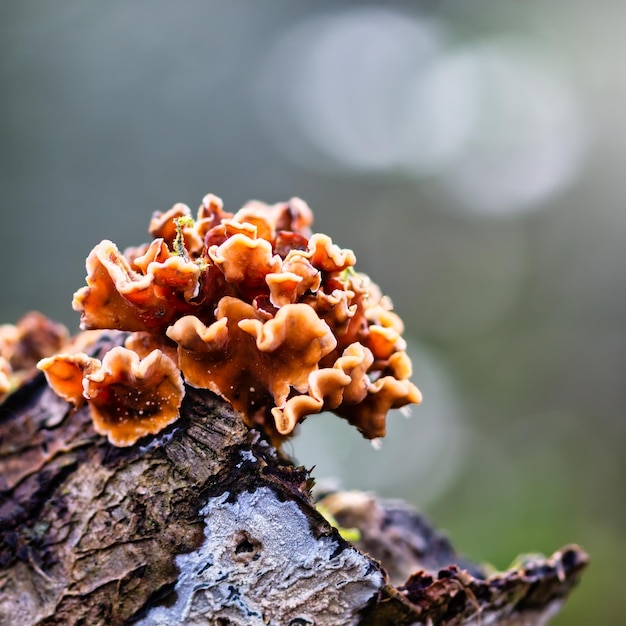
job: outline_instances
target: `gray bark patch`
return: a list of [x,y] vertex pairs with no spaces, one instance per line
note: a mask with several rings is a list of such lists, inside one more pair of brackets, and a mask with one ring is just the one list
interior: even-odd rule
[[181,572],[176,586],[177,600],[172,606],[153,608],[138,625],[153,626],[222,624],[232,626],[250,626],[271,624],[287,626],[357,624],[359,619],[353,607],[364,607],[383,585],[382,572],[372,567],[371,560],[350,546],[339,546],[339,540],[332,536],[313,537],[308,520],[294,501],[280,501],[270,488],[263,487],[252,493],[242,492],[234,502],[228,502],[229,494],[210,499],[201,512],[205,520],[205,542],[197,551],[176,557],[176,564]]

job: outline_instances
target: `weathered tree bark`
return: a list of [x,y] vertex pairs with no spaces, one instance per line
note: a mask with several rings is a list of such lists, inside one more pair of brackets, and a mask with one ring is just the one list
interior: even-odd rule
[[[575,546],[565,548],[548,559],[536,559],[506,573],[488,577],[481,568],[459,560],[446,539],[431,529],[418,514],[400,503],[380,501],[366,494],[334,494],[329,501],[340,524],[360,529],[361,539],[354,545],[344,540],[317,510],[308,490],[311,484],[308,472],[291,464],[248,428],[228,404],[207,391],[188,388],[178,422],[145,445],[115,449],[92,430],[88,406],[75,412],[50,390],[40,375],[0,404],[0,625],[119,624],[163,625],[168,624],[275,625],[542,624],[559,608],[587,562],[585,554]],[[104,334],[97,345],[101,355],[120,340],[120,333]]]

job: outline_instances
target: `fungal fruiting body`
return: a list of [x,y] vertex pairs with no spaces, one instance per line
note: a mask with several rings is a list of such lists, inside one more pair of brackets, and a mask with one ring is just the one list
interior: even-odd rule
[[39,364],[50,384],[59,395],[76,406],[89,402],[94,429],[100,434],[107,435],[111,443],[118,446],[130,446],[143,436],[157,433],[177,419],[184,392],[182,377],[175,363],[159,350],[154,350],[143,359],[134,351],[118,346],[106,353],[101,361],[83,354],[61,354],[44,359]]
[[57,352],[67,344],[69,336],[67,329],[61,324],[54,322],[35,310],[27,313],[15,324],[6,324],[0,325],[0,402],[6,396],[37,373],[36,366],[39,360]]
[[87,258],[87,285],[74,294],[73,307],[80,312],[82,329],[114,329],[130,332],[123,347],[114,348],[100,361],[83,354],[60,354],[39,363],[54,390],[75,405],[90,404],[96,430],[116,445],[133,445],[142,435],[153,434],[176,419],[184,391],[182,380],[193,386],[213,390],[240,411],[248,425],[260,428],[276,441],[292,433],[298,423],[311,414],[329,409],[356,426],[367,439],[385,436],[387,410],[422,401],[420,391],[410,382],[411,364],[402,335],[403,325],[386,296],[364,275],[354,271],[354,252],[337,247],[326,234],[311,234],[312,212],[299,198],[272,206],[253,201],[234,214],[224,211],[220,198],[207,194],[194,221],[187,205],[177,204],[167,212],[154,214],[149,227],[153,242],[121,253],[111,241],[102,241]]

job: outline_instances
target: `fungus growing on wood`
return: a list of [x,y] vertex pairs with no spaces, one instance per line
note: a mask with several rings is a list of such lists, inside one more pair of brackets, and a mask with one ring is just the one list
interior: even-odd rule
[[10,392],[11,388],[11,375],[12,371],[8,361],[3,357],[0,356],[0,403],[9,392]]
[[117,446],[130,446],[144,436],[158,433],[177,419],[184,392],[182,378],[176,364],[159,350],[155,350],[142,359],[133,351],[118,345],[104,355],[102,362],[83,354],[61,354],[41,360],[39,366],[44,372],[50,385],[58,395],[78,407],[87,402],[90,407],[95,431],[108,437],[110,442]]
[[81,326],[86,329],[114,329],[136,331],[156,329],[162,331],[178,317],[194,310],[195,305],[190,302],[198,294],[200,269],[198,265],[173,254],[162,240],[155,240],[143,255],[134,259],[133,263],[140,271],[133,270],[128,260],[111,241],[104,240],[94,248],[87,258],[87,285],[76,292],[73,301],[74,309],[81,312]]
[[[367,439],[385,436],[387,410],[421,402],[421,393],[410,381],[411,365],[402,336],[403,323],[392,310],[391,301],[364,275],[354,271],[355,255],[351,250],[337,247],[327,235],[311,233],[312,212],[301,199],[270,205],[252,201],[235,213],[227,213],[218,197],[206,195],[194,220],[187,205],[177,204],[166,213],[154,213],[149,229],[154,241],[122,253],[106,239],[95,247],[87,259],[87,285],[76,292],[72,306],[81,313],[81,328],[129,331],[124,348],[115,348],[100,362],[84,355],[60,355],[39,364],[58,393],[76,405],[86,401],[91,406],[95,427],[116,445],[127,445],[175,420],[183,391],[181,373],[188,385],[209,389],[223,397],[242,413],[247,425],[262,428],[275,442],[291,434],[303,418],[328,409],[355,425]],[[167,397],[164,418],[157,419],[147,411],[149,387],[160,388]],[[154,378],[157,360],[164,371]],[[136,416],[142,410],[145,424]]]
[[0,400],[9,393],[14,390],[34,376],[37,372],[36,365],[40,359],[52,355],[62,349],[68,340],[69,336],[67,329],[61,324],[55,322],[38,312],[32,311],[21,317],[16,324],[4,324],[0,326]]

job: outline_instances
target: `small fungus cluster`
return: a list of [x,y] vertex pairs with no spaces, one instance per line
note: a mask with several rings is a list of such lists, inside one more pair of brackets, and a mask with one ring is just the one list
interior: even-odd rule
[[40,313],[33,311],[26,314],[15,324],[6,324],[0,325],[0,402],[6,396],[31,378],[37,372],[36,365],[40,359],[55,354],[66,346],[69,336],[67,329],[62,325],[52,321]]
[[82,329],[116,329],[130,332],[123,347],[113,348],[101,361],[81,353],[56,355],[39,363],[54,391],[75,405],[89,403],[96,430],[118,446],[131,445],[144,435],[156,433],[177,419],[186,384],[216,392],[241,412],[248,425],[262,428],[275,440],[290,434],[306,416],[328,409],[355,425],[367,439],[385,435],[387,411],[421,401],[420,391],[410,382],[411,366],[402,337],[403,325],[386,296],[364,275],[354,271],[355,257],[352,251],[338,248],[326,234],[311,234],[312,212],[299,198],[272,206],[252,201],[234,214],[224,211],[221,199],[207,194],[194,221],[187,205],[177,203],[170,211],[154,213],[149,229],[153,242],[121,252],[112,242],[104,240],[87,256],[87,285],[74,293],[73,308],[81,313]]

